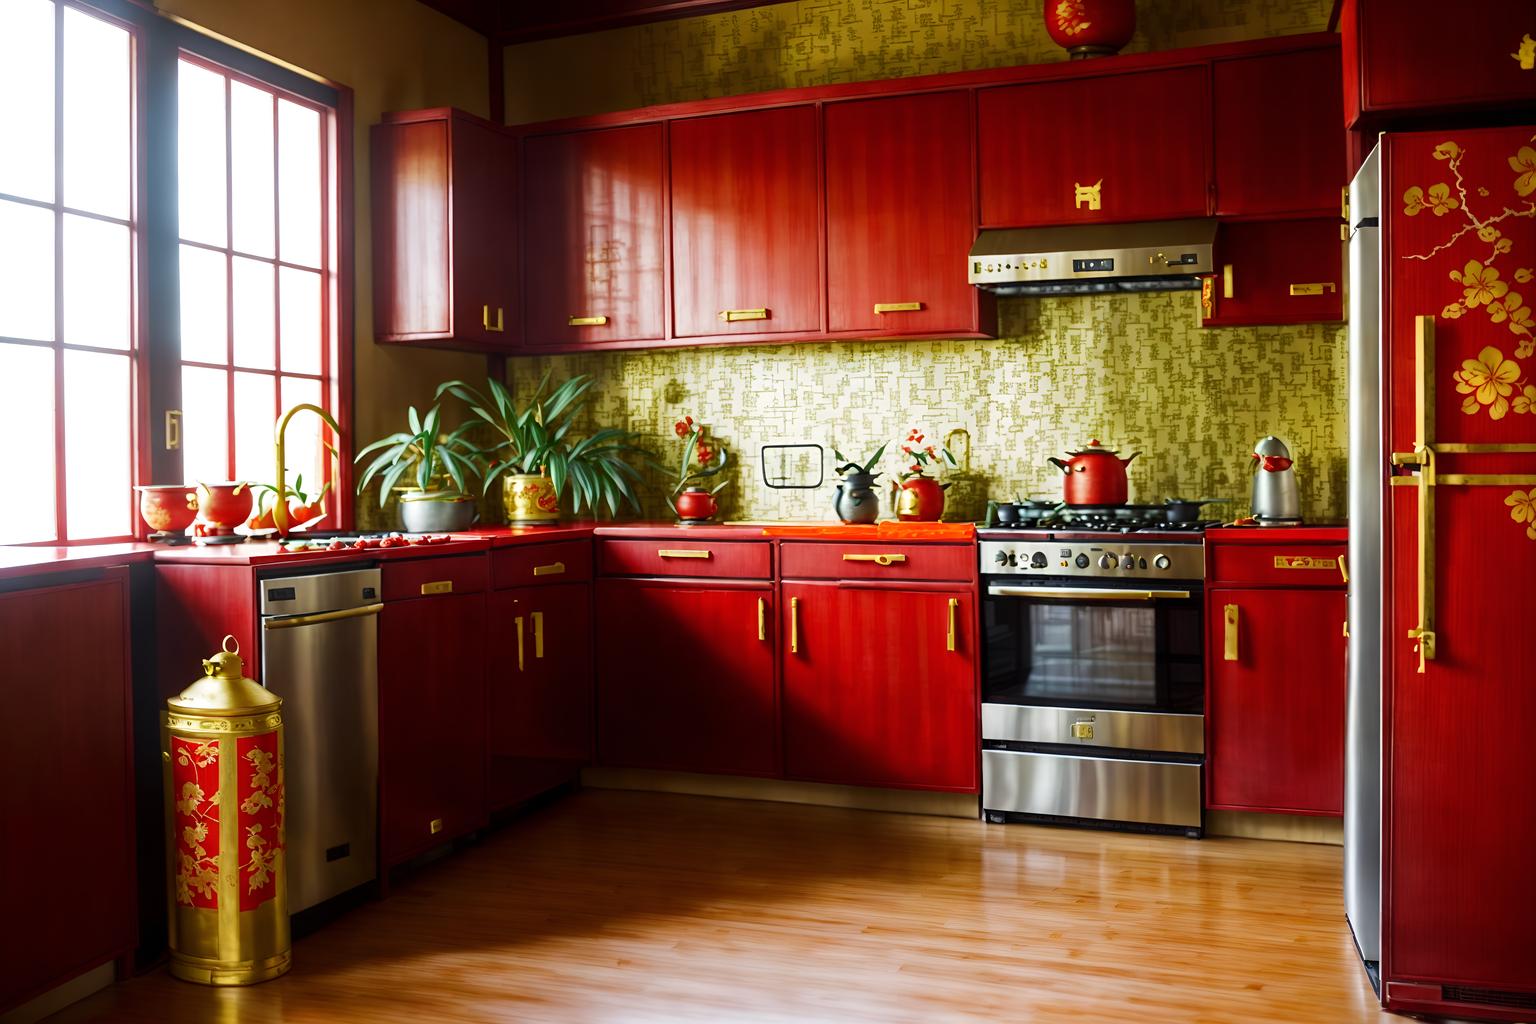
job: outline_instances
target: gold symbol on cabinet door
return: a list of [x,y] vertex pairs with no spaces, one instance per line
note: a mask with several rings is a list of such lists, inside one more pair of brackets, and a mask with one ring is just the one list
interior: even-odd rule
[[1101,194],[1102,178],[1091,185],[1085,186],[1079,183],[1074,182],[1075,194],[1075,208],[1081,209],[1086,201],[1088,210],[1096,211],[1101,209]]
[[1517,61],[1522,70],[1536,70],[1536,41],[1528,32],[1518,45],[1517,50],[1509,56]]

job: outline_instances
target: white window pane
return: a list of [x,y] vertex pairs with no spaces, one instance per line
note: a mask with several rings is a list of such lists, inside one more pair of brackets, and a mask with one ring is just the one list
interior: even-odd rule
[[49,341],[54,340],[54,214],[49,210],[0,200],[0,336]]
[[26,440],[11,446],[7,474],[12,481],[25,481],[24,492],[0,502],[0,545],[54,540],[56,536],[55,518],[54,387],[54,357],[51,348],[0,344],[0,423],[5,424],[7,435]]
[[228,358],[227,259],[224,254],[182,244],[179,248],[180,276],[181,355],[184,360],[225,364]]
[[234,381],[235,395],[236,466],[235,480],[272,483],[274,474],[275,378],[271,375],[236,372]]
[[279,223],[281,257],[283,261],[314,267],[320,267],[321,249],[321,202],[320,117],[318,111],[281,99],[278,103]]
[[300,373],[319,374],[321,370],[322,321],[321,306],[321,273],[285,268],[280,269],[280,316],[282,365],[285,370]]
[[55,5],[47,0],[6,0],[0,7],[0,117],[5,133],[4,147],[0,149],[0,192],[48,202],[54,199],[54,33]]
[[238,81],[231,81],[231,151],[233,248],[254,255],[274,257],[274,160],[273,95]]
[[184,476],[186,482],[224,482],[230,478],[227,451],[228,376],[225,371],[196,367],[182,367],[182,405],[183,411],[182,440]]
[[273,369],[275,348],[274,269],[272,264],[235,256],[233,260],[233,286],[234,360],[237,365]]
[[179,232],[181,238],[221,246],[226,244],[226,168],[225,77],[186,61],[179,63],[178,112],[178,152]]
[[76,351],[64,352],[64,391],[66,490],[67,499],[66,528],[71,541],[127,535],[132,532],[133,500],[131,469],[130,357],[123,355]]
[[126,220],[130,214],[130,35],[125,30],[71,8],[64,9],[64,51],[63,188],[65,205]]
[[[302,474],[304,491],[312,501],[318,493],[324,478],[324,468],[320,454],[323,450],[320,440],[323,421],[312,413],[299,413],[291,422],[285,443],[286,476],[290,486],[295,486],[298,478]],[[281,384],[282,407],[285,412],[300,404],[322,405],[322,391],[320,382],[312,379],[284,377]],[[328,502],[328,508],[334,509],[337,503],[333,500]]]
[[131,348],[132,328],[130,233],[127,226],[66,214],[63,219],[63,339],[66,343],[125,349]]

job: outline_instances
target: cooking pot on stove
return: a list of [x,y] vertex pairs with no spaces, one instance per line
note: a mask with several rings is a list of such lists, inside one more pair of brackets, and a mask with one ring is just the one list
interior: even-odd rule
[[1122,505],[1127,501],[1128,487],[1126,466],[1140,453],[1136,452],[1122,459],[1115,450],[1103,446],[1096,438],[1081,450],[1069,453],[1067,461],[1053,457],[1048,460],[1065,473],[1064,491],[1065,503],[1069,506],[1107,506]]
[[1202,506],[1210,504],[1228,503],[1229,499],[1203,499],[1193,500],[1174,498],[1165,498],[1164,507],[1168,522],[1173,523],[1193,522],[1201,518],[1199,513]]

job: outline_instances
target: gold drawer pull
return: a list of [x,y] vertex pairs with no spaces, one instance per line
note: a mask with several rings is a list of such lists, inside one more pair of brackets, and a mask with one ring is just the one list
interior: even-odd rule
[[419,592],[423,595],[447,594],[453,592],[453,580],[440,580],[421,584]]
[[514,620],[516,636],[517,650],[517,662],[519,673],[525,670],[524,621],[524,616],[516,616]]
[[487,331],[499,333],[504,330],[503,310],[500,306],[496,308],[496,315],[494,327],[491,322],[491,308],[486,304],[483,308],[482,320],[483,326]]
[[1234,298],[1234,268],[1233,264],[1225,264],[1222,271],[1223,279],[1223,298],[1228,299]]
[[1289,295],[1294,296],[1314,296],[1326,293],[1335,293],[1337,289],[1335,282],[1316,282],[1312,283],[1293,283],[1289,285]]
[[769,320],[769,310],[765,308],[756,308],[754,309],[740,309],[722,310],[717,314],[720,321],[728,323],[746,321]]
[[712,555],[710,549],[659,549],[657,553],[660,558],[667,559],[710,559]]
[[873,309],[875,314],[882,314],[902,312],[917,312],[923,309],[923,302],[898,302],[896,303],[875,303]]
[[546,565],[538,565],[533,567],[532,574],[535,577],[550,575],[558,575],[566,573],[566,566],[562,561],[557,561]]
[[948,616],[946,640],[946,650],[952,652],[956,650],[957,612],[960,603],[958,598],[948,598]]
[[444,820],[440,818],[435,818],[430,820],[429,825],[429,833],[435,835],[441,833],[444,827]]
[[1238,633],[1239,615],[1239,605],[1229,604],[1224,607],[1224,661],[1235,662],[1239,660],[1239,637]]
[[758,640],[762,641],[766,640],[766,607],[765,600],[760,597],[757,600],[757,620]]
[[568,317],[568,326],[576,327],[585,326],[603,326],[608,324],[609,319],[606,315],[584,316],[573,315]]
[[790,653],[798,653],[798,615],[799,597],[792,597],[790,603]]
[[542,659],[544,655],[544,642],[543,613],[536,611],[531,613],[532,624],[534,635],[534,659]]
[[1347,556],[1341,555],[1338,559],[1338,566],[1343,583],[1348,584],[1349,580],[1349,576],[1347,562]]
[[853,553],[843,553],[842,560],[850,562],[871,562],[883,566],[906,563],[907,559],[906,554],[892,553],[869,554]]

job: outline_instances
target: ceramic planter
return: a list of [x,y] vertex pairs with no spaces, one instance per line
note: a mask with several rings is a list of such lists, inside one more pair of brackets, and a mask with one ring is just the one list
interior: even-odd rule
[[507,523],[557,522],[560,514],[557,494],[549,477],[532,474],[504,475],[502,487],[503,505]]
[[874,474],[858,471],[849,471],[836,487],[834,507],[839,519],[846,524],[864,524],[873,523],[877,520],[879,511],[879,499],[874,487]]
[[139,510],[143,520],[155,533],[168,534],[182,534],[196,519],[199,507],[196,487],[192,485],[148,485],[134,488],[139,494]]
[[450,533],[464,530],[473,525],[477,518],[476,503],[473,498],[452,491],[409,491],[400,496],[399,506],[401,523],[404,530],[410,533]]
[[896,514],[901,521],[936,522],[941,518],[945,505],[945,492],[943,486],[935,480],[923,474],[904,481],[897,492],[896,501]]
[[702,488],[690,487],[675,496],[673,504],[679,519],[686,522],[704,522],[713,518],[718,513],[718,505],[713,494]]
[[253,494],[246,482],[224,482],[212,484],[201,482],[196,485],[199,509],[198,516],[200,532],[213,535],[230,534],[237,527],[244,525],[250,517],[253,505]]

